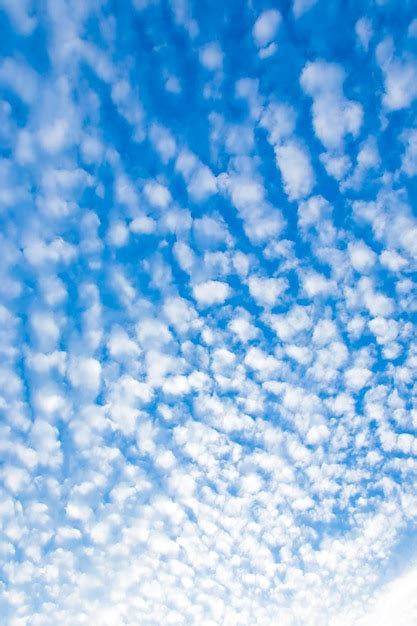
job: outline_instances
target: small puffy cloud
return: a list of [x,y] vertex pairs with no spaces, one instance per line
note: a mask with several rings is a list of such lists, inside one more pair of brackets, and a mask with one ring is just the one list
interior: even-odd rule
[[277,208],[268,203],[265,197],[265,190],[261,182],[256,175],[242,175],[224,176],[220,177],[219,185],[221,189],[229,193],[232,201],[244,223],[244,228],[245,232],[251,241],[255,243],[263,242],[270,239],[272,235],[277,235],[282,229],[284,225],[282,214]]
[[71,126],[69,120],[63,117],[57,117],[57,118],[47,123],[43,128],[39,130],[37,136],[39,143],[43,150],[45,152],[49,154],[54,155],[60,152],[72,143],[71,134]]
[[195,285],[192,290],[194,297],[199,305],[204,307],[217,304],[222,304],[231,294],[230,286],[224,282],[214,280],[211,280]]
[[25,490],[25,488],[29,485],[30,481],[30,474],[24,469],[20,467],[11,465],[7,465],[1,469],[1,477],[7,489],[12,493],[16,495]]
[[126,331],[119,326],[114,326],[111,331],[108,341],[108,349],[111,356],[117,360],[128,358],[133,358],[139,355],[140,349],[136,342],[131,339]]
[[363,303],[372,316],[377,316],[388,317],[394,312],[394,303],[392,299],[384,294],[375,291],[372,283],[369,278],[364,277],[359,281],[358,286],[362,296]]
[[221,219],[214,217],[204,216],[201,218],[194,220],[193,225],[195,236],[198,243],[203,247],[216,247],[222,243],[226,243],[230,238],[227,227]]
[[402,136],[404,142],[406,146],[405,150],[402,157],[401,170],[408,176],[415,176],[417,173],[417,129],[412,129],[404,132]]
[[107,240],[110,245],[116,247],[116,248],[125,246],[127,244],[129,236],[129,230],[124,222],[120,221],[120,220],[112,223],[107,233]]
[[73,387],[81,390],[85,390],[97,394],[100,388],[101,382],[101,363],[96,359],[88,357],[76,357],[71,360],[68,369],[68,377]]
[[99,139],[93,136],[86,135],[83,139],[80,146],[81,151],[83,159],[87,164],[91,164],[100,162],[102,158],[103,152],[103,146]]
[[322,61],[316,61],[306,63],[301,75],[300,82],[305,92],[313,98],[312,112],[313,116],[313,125],[316,135],[327,149],[336,150],[341,148],[346,134],[357,136],[362,125],[363,111],[359,103],[346,99],[343,93],[343,85],[345,78],[345,72],[339,65]]
[[24,36],[30,35],[36,27],[38,21],[35,15],[33,14],[30,0],[1,0],[0,5],[3,10],[6,11],[15,29]]
[[303,275],[302,280],[303,288],[307,295],[314,298],[315,296],[329,294],[333,292],[335,288],[334,283],[321,274],[314,271],[310,271]]
[[375,335],[377,343],[383,345],[395,340],[396,340],[399,333],[399,325],[397,321],[392,319],[388,320],[382,317],[376,317],[369,321],[368,325],[373,334]]
[[313,7],[317,2],[317,0],[293,0],[293,11],[296,18],[300,17],[303,14]]
[[307,229],[314,226],[318,231],[323,220],[331,216],[332,208],[328,201],[321,196],[313,196],[306,201],[299,204],[298,211],[298,220],[299,226],[303,229]]
[[207,44],[200,50],[199,54],[200,62],[206,69],[211,71],[218,70],[222,68],[223,60],[223,53],[220,46],[216,41],[211,43]]
[[201,202],[211,195],[217,192],[217,187],[216,180],[210,168],[200,163],[196,168],[188,181],[187,188],[190,197],[197,202]]
[[50,312],[37,311],[32,314],[30,319],[31,325],[40,347],[46,351],[53,349],[56,345],[60,336],[60,328],[55,317]]
[[259,333],[259,329],[249,322],[249,320],[242,316],[243,317],[236,317],[231,320],[228,325],[230,329],[239,339],[241,341],[245,343],[255,338]]
[[370,41],[373,35],[373,31],[372,22],[368,17],[362,17],[356,22],[355,27],[355,32],[359,42],[362,48],[367,52],[369,45]]
[[56,238],[49,242],[44,241],[35,237],[26,239],[24,247],[24,254],[29,263],[34,266],[38,266],[61,263],[68,264],[76,258],[77,254],[77,250],[75,246],[66,241],[61,238]]
[[271,43],[275,36],[278,28],[282,20],[281,15],[277,9],[270,9],[265,11],[257,18],[252,31],[255,42],[258,47],[263,47]]
[[177,331],[184,332],[190,329],[195,322],[198,322],[197,318],[197,314],[190,302],[180,297],[173,296],[166,299],[163,306],[163,310],[166,317],[170,324],[174,326]]
[[272,356],[264,352],[261,348],[251,347],[246,354],[244,361],[247,366],[252,369],[266,375],[270,375],[274,372],[279,368],[279,362]]
[[132,220],[132,221],[129,225],[130,230],[135,234],[148,235],[154,233],[156,229],[156,222],[151,218],[145,215],[139,216]]
[[386,267],[393,272],[397,272],[406,267],[408,263],[406,259],[399,254],[394,250],[384,250],[380,256],[380,261],[382,265]]
[[324,319],[319,321],[316,325],[314,329],[312,338],[314,343],[321,346],[325,345],[334,340],[337,339],[338,333],[337,326],[332,320]]
[[311,313],[310,308],[298,305],[296,305],[286,313],[288,314],[271,315],[267,316],[266,319],[267,323],[271,326],[281,340],[285,342],[291,340],[299,334],[304,332],[311,328],[312,324]]
[[167,187],[159,183],[155,182],[148,182],[144,187],[144,194],[149,203],[153,206],[157,208],[164,209],[168,207],[172,200],[171,195]]
[[196,262],[195,254],[191,247],[187,244],[181,241],[177,241],[174,246],[174,253],[181,268],[188,273],[191,272]]
[[167,377],[162,386],[162,391],[167,395],[176,396],[180,396],[188,394],[191,390],[191,385],[189,380],[186,376],[182,375],[175,375],[177,376]]
[[295,123],[296,115],[294,109],[287,104],[275,102],[270,102],[262,114],[259,125],[267,130],[269,142],[274,145],[291,136],[295,129]]
[[308,365],[312,360],[312,356],[311,352],[308,347],[302,346],[298,346],[293,344],[289,344],[285,346],[285,351],[287,355],[295,361],[299,363],[304,365]]
[[281,145],[275,146],[275,152],[276,162],[282,176],[284,189],[290,200],[296,200],[301,199],[310,194],[315,184],[315,176],[311,165],[310,158],[306,148],[294,140],[290,140]]
[[365,387],[368,383],[372,377],[372,372],[368,368],[360,367],[352,367],[345,372],[345,376],[346,386],[354,391],[358,391]]
[[249,292],[256,302],[262,306],[268,306],[272,307],[277,305],[283,293],[287,290],[288,286],[287,280],[282,278],[264,278],[255,276],[251,276],[248,281]]
[[328,440],[330,436],[330,432],[328,427],[324,424],[316,425],[311,427],[307,433],[306,438],[306,443],[310,445],[318,445]]
[[145,347],[146,347],[169,343],[172,338],[171,333],[166,325],[161,320],[150,318],[138,322],[136,329],[137,334],[140,344]]
[[61,464],[63,459],[61,449],[58,430],[46,421],[42,419],[36,419],[31,429],[30,436],[30,440],[34,448],[38,454],[39,463],[42,465],[48,465],[51,467],[55,467]]
[[167,163],[175,156],[177,148],[175,140],[173,136],[169,130],[158,124],[155,123],[150,126],[149,137],[153,146],[159,155],[163,163]]
[[362,273],[366,273],[370,271],[374,265],[376,261],[376,255],[374,251],[362,241],[357,241],[349,243],[348,248],[348,252],[351,264],[354,269],[358,272]]
[[337,180],[342,180],[346,175],[351,167],[351,161],[348,156],[344,155],[337,154],[331,153],[322,153],[320,156],[320,160],[324,166],[328,175],[333,177]]
[[376,54],[377,60],[384,74],[384,78],[385,92],[383,98],[383,103],[389,111],[394,111],[409,107],[413,101],[417,98],[417,60],[413,58],[399,58],[394,56],[393,41],[389,38],[385,38],[377,47]]
[[183,149],[178,155],[175,165],[175,169],[183,176],[186,183],[188,192],[191,198],[197,202],[201,202],[207,199],[208,197],[217,192],[217,186],[216,179],[209,167],[203,164],[191,151]]
[[19,63],[15,60],[11,58],[5,58],[0,64],[0,83],[10,88],[27,104],[31,103],[36,96],[37,88],[37,82],[38,78],[35,72],[30,66],[23,63]]
[[241,480],[241,492],[244,494],[255,494],[259,492],[262,488],[263,482],[261,478],[258,474],[254,473],[250,473],[243,476]]

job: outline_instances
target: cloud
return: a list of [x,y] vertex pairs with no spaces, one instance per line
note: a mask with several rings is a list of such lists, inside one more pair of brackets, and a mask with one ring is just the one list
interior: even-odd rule
[[271,43],[275,36],[282,19],[281,14],[275,9],[270,9],[265,11],[257,18],[252,31],[255,42],[258,47],[264,47]]
[[172,0],[167,7],[155,0],[137,0],[123,5],[56,0],[39,9],[33,1],[0,1],[4,55],[0,65],[0,217],[0,328],[0,511],[2,571],[1,620],[9,626],[150,624],[354,626],[388,622],[414,623],[414,550],[417,417],[411,399],[416,378],[415,335],[416,224],[413,205],[415,164],[414,19],[412,7],[404,3],[400,20],[392,20],[393,3],[379,1],[365,7],[296,0],[282,13],[274,7],[199,6],[189,0]]
[[284,294],[288,286],[286,279],[280,278],[264,278],[255,276],[251,276],[248,281],[249,291],[251,295],[259,305],[270,306],[272,307],[277,305],[280,297]]
[[393,620],[400,626],[412,623],[417,617],[417,608],[415,600],[415,573],[414,569],[410,569],[399,576],[386,585],[372,600],[372,604],[367,611],[366,615],[362,616],[358,623],[362,626],[372,626],[377,623],[383,626],[391,624]]
[[305,149],[294,141],[289,141],[281,145],[276,147],[275,150],[276,161],[281,173],[283,179],[284,189],[290,200],[296,200],[304,197],[310,194],[314,186],[315,178],[310,162],[308,154]]
[[231,292],[229,285],[225,282],[211,280],[206,282],[198,284],[193,287],[193,295],[197,302],[201,306],[209,306],[215,304],[221,304],[230,296]]
[[362,125],[363,117],[363,110],[361,105],[354,101],[346,99],[343,93],[343,84],[346,76],[344,71],[339,65],[323,61],[307,62],[302,72],[300,79],[301,86],[306,93],[313,98],[312,114],[313,118],[313,125],[316,135],[327,149],[336,150],[342,148],[345,135],[349,134],[357,136]]
[[214,43],[206,44],[200,51],[200,60],[203,66],[207,69],[211,71],[217,70],[221,69],[223,61],[223,54],[219,45],[217,42],[212,42]]
[[300,17],[303,14],[310,9],[316,4],[317,0],[294,0],[293,5],[293,11],[296,18]]
[[394,58],[393,44],[391,38],[386,38],[378,44],[376,52],[377,60],[384,74],[385,92],[383,98],[383,103],[389,111],[394,111],[409,107],[417,95],[416,79],[417,75],[417,62],[413,57],[399,58]]

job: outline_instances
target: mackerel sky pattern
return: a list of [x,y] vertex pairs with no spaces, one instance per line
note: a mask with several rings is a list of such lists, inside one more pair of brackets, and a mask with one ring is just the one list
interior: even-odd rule
[[0,626],[405,626],[417,624],[417,436],[416,381],[417,15],[415,2],[406,0],[0,0]]

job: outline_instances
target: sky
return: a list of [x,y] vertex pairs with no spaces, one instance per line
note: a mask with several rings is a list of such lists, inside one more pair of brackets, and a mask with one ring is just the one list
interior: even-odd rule
[[0,625],[7,626],[410,626],[417,623],[417,433],[416,382],[417,12],[412,0],[87,0],[0,0]]

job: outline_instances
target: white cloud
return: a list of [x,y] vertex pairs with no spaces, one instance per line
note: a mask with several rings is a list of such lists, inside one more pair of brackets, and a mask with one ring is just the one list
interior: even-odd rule
[[367,51],[369,46],[370,41],[373,35],[373,31],[372,24],[371,20],[367,17],[362,17],[356,22],[355,27],[355,32],[360,44],[365,51]]
[[136,217],[130,224],[129,227],[131,231],[135,234],[151,234],[155,232],[156,228],[156,222],[151,218],[145,215]]
[[198,284],[193,287],[193,295],[199,305],[204,307],[216,304],[222,304],[231,294],[231,290],[228,284],[220,281],[211,280]]
[[152,206],[162,209],[167,208],[172,201],[171,195],[167,187],[159,183],[155,182],[148,182],[144,187],[144,193],[146,198]]
[[415,176],[417,173],[417,130],[413,129],[403,132],[403,139],[406,145],[406,148],[402,157],[402,163],[401,168],[404,173],[408,176]]
[[167,326],[161,321],[157,319],[149,318],[141,320],[137,325],[136,330],[140,344],[145,347],[153,347],[157,345],[169,343],[172,338],[172,336]]
[[321,196],[313,196],[306,201],[299,204],[298,211],[298,223],[302,229],[307,229],[312,226],[319,230],[324,219],[331,216],[332,208],[328,201]]
[[343,93],[343,85],[345,78],[345,72],[339,65],[320,61],[307,63],[302,72],[300,80],[301,85],[305,92],[313,98],[313,126],[317,136],[327,149],[332,150],[340,149],[343,145],[343,141],[346,134],[357,136],[362,125],[363,111],[361,105],[354,101],[346,99]]
[[74,387],[90,391],[96,395],[100,389],[101,381],[101,365],[99,361],[90,357],[78,357],[70,362],[68,370],[68,376],[71,383]]
[[316,4],[317,0],[294,0],[293,3],[293,11],[296,18],[300,17],[303,14],[313,7]]
[[223,221],[215,216],[211,217],[207,215],[193,221],[193,226],[197,242],[204,247],[216,247],[218,244],[230,242],[230,236],[227,228]]
[[34,70],[28,65],[18,62],[11,58],[5,58],[0,64],[0,83],[12,89],[26,104],[30,104],[36,96],[38,78]]
[[350,260],[352,266],[357,272],[366,273],[370,271],[374,265],[376,261],[376,255],[373,250],[362,241],[355,241],[348,244],[348,252]]
[[235,333],[239,340],[246,343],[257,336],[260,331],[254,326],[244,317],[236,317],[229,322],[229,327],[232,332]]
[[201,202],[217,192],[217,186],[216,179],[211,170],[198,159],[194,154],[187,150],[182,150],[177,157],[175,165],[175,169],[182,174],[187,185],[187,189],[190,196],[195,202]]
[[168,163],[175,156],[177,149],[175,139],[169,130],[158,124],[154,123],[151,127],[149,133],[150,139],[155,149],[158,153],[163,163]]
[[213,42],[205,45],[200,51],[199,55],[200,61],[205,68],[211,71],[218,70],[222,68],[223,60],[223,54],[221,48],[217,42]]
[[416,573],[415,568],[410,568],[385,585],[381,590],[372,597],[365,614],[361,616],[358,622],[358,626],[390,626],[395,623],[398,626],[407,626],[413,623],[417,620],[416,581]]
[[384,74],[385,84],[385,92],[383,98],[383,103],[388,110],[394,111],[409,107],[417,96],[417,61],[412,58],[408,59],[396,58],[394,56],[393,44],[391,38],[385,38],[377,47],[376,54],[377,60]]
[[384,250],[380,256],[380,260],[381,264],[389,269],[394,272],[397,272],[403,268],[407,266],[407,260],[399,254],[393,250]]
[[356,391],[360,390],[367,385],[372,376],[372,372],[368,368],[356,367],[352,367],[345,372],[345,378],[347,387]]
[[136,342],[132,340],[124,329],[118,326],[114,326],[111,331],[108,341],[108,347],[110,355],[117,360],[121,359],[138,357],[140,349]]
[[280,297],[288,289],[288,283],[286,279],[280,278],[264,278],[255,276],[251,276],[248,281],[249,291],[251,295],[257,303],[263,306],[270,306],[272,307],[278,305]]
[[188,331],[193,326],[197,326],[198,324],[197,314],[189,301],[179,297],[170,297],[164,302],[163,309],[164,313],[169,322],[175,327],[177,331],[184,332]]
[[334,291],[335,286],[331,281],[321,274],[314,271],[310,271],[303,275],[302,280],[303,288],[306,293],[310,297],[314,297],[320,295],[328,294]]
[[254,173],[250,172],[249,174],[239,175],[235,175],[219,177],[218,181],[220,189],[230,194],[232,202],[237,209],[244,223],[244,228],[246,233],[250,240],[256,243],[263,242],[270,239],[272,235],[277,235],[282,229],[284,224],[281,212],[266,201],[265,196],[265,190],[259,179]]
[[117,221],[112,223],[108,231],[107,235],[107,239],[110,245],[117,247],[122,247],[127,244],[129,235],[129,231],[125,223],[121,221]]
[[272,145],[279,143],[283,140],[289,138],[293,133],[295,129],[295,112],[289,105],[275,102],[271,102],[265,109],[259,122],[260,126],[268,131],[268,139]]
[[282,20],[281,15],[276,9],[271,9],[264,11],[257,19],[252,30],[255,43],[260,47],[264,47],[271,43],[275,36],[278,28]]
[[8,14],[16,29],[20,33],[27,36],[31,34],[36,26],[37,22],[36,18],[32,13],[31,0],[1,0],[0,5]]
[[55,347],[60,336],[60,330],[59,325],[53,315],[47,312],[40,312],[34,312],[31,316],[31,325],[36,336],[39,346],[47,351],[52,349]]
[[277,165],[280,170],[283,180],[284,189],[290,200],[297,200],[303,198],[311,193],[315,183],[315,177],[307,150],[297,142],[291,140],[275,147],[275,153]]

